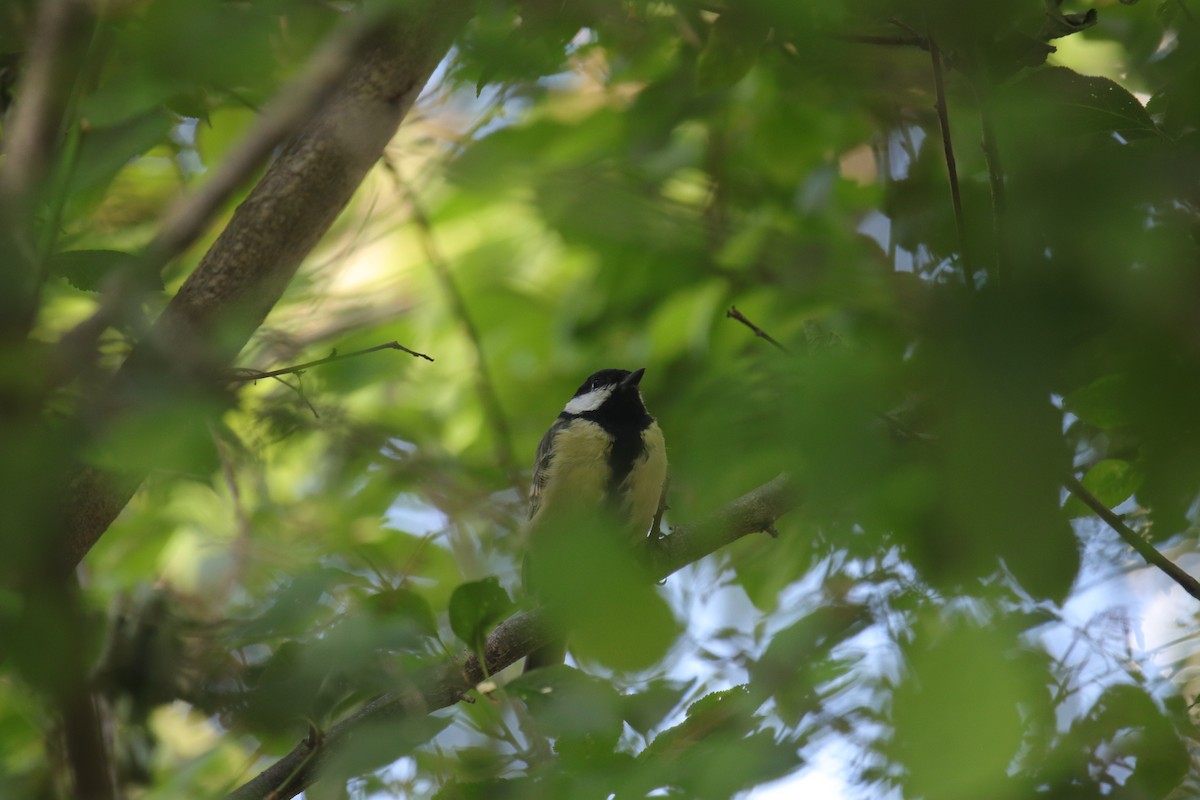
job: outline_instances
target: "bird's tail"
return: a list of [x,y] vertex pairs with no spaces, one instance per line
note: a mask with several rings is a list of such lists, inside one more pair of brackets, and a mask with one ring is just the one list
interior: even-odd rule
[[554,641],[535,650],[527,656],[523,671],[527,673],[534,669],[562,664],[565,659],[567,648],[566,639]]

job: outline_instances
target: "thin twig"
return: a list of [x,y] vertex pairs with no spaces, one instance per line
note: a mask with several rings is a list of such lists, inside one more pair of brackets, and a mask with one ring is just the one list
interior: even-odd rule
[[885,46],[917,47],[923,50],[929,50],[929,40],[925,37],[917,35],[873,35],[851,34],[840,34],[838,38],[849,43]]
[[756,336],[765,340],[780,350],[786,353],[790,352],[787,348],[769,334],[760,328],[743,315],[735,306],[731,306],[726,313],[726,317],[740,322],[753,331]]
[[1190,23],[1195,23],[1196,19],[1192,13],[1188,8],[1185,0],[1176,0],[1176,3],[1184,16]]
[[1180,567],[1171,561],[1123,521],[1121,517],[1106,506],[1079,482],[1074,476],[1069,476],[1065,483],[1068,490],[1086,505],[1151,565],[1158,568],[1195,598],[1200,599],[1200,583]]
[[435,361],[432,357],[412,350],[394,341],[344,354],[338,354],[336,350],[332,351],[330,355],[324,358],[292,366],[269,371],[260,371],[244,368],[238,368],[233,371],[239,374],[230,377],[230,381],[236,383],[254,381],[290,374],[299,374],[308,369],[325,364],[349,359],[383,350],[398,350],[431,362]]
[[976,97],[980,115],[981,127],[981,143],[989,179],[992,207],[993,236],[995,240],[996,275],[998,282],[1003,283],[1009,273],[1011,262],[1008,251],[1007,232],[1007,210],[1004,175],[1001,165],[989,100],[980,90],[976,89]]
[[446,296],[452,311],[466,334],[474,352],[477,391],[486,416],[493,430],[497,459],[511,484],[522,497],[526,494],[526,487],[516,460],[512,444],[511,429],[487,366],[482,339],[452,274],[448,263],[442,254],[433,233],[432,225],[415,192],[403,179],[395,165],[386,157],[383,163],[393,176],[397,186],[405,195],[409,203],[411,219],[417,230],[423,250]]
[[972,278],[967,251],[967,239],[956,162],[954,154],[944,88],[941,52],[932,35],[929,39],[929,47],[936,94],[936,106],[948,175],[958,238],[968,284],[972,282]]

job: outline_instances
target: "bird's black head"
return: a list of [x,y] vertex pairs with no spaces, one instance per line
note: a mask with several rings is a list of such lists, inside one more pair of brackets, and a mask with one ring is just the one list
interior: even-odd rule
[[616,369],[603,369],[589,376],[580,386],[563,411],[569,414],[593,414],[602,411],[608,414],[626,414],[638,416],[647,414],[639,391],[638,385],[645,370],[642,368],[635,371]]

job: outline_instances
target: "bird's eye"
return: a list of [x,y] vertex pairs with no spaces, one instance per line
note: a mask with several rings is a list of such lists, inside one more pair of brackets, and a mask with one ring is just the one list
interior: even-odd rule
[[597,380],[593,380],[589,386],[589,390],[594,390],[600,386],[600,382]]

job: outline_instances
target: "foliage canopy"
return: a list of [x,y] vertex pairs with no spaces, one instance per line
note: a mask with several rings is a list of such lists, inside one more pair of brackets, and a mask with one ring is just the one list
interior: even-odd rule
[[[12,0],[0,6],[4,158],[0,172],[0,531],[0,796],[268,797],[276,789],[318,797],[731,797],[777,781],[836,780],[847,796],[1168,798],[1200,793],[1194,714],[1197,598],[1192,596],[1200,482],[1200,9],[1188,0],[954,2],[950,0],[651,2],[636,0],[346,3]],[[431,712],[421,678],[458,652],[521,657],[521,624],[493,631],[519,608],[523,495],[536,442],[580,378],[598,368],[646,366],[645,399],[665,430],[672,464],[669,524],[687,527],[784,471],[797,501],[768,536],[744,536],[656,585],[587,541],[567,556],[597,566],[578,590],[590,603],[571,667],[490,675],[461,701]],[[304,739],[303,782],[247,781]],[[432,362],[387,348],[269,377],[263,372],[390,342],[430,355]],[[1140,560],[1146,555],[1179,563],[1177,583]],[[362,716],[382,693],[399,699],[387,715]]]

